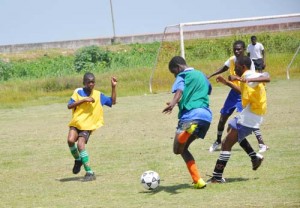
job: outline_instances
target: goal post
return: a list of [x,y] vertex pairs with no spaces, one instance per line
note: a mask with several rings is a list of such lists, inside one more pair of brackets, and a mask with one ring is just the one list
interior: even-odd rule
[[289,81],[290,77],[289,71],[291,66],[299,52],[300,48],[300,44],[296,51],[291,61],[287,67],[286,72],[287,74],[287,78]]
[[149,87],[150,93],[168,90],[173,80],[174,80],[171,74],[169,73],[167,64],[172,57],[176,55],[179,55],[186,58],[186,42],[193,39],[214,38],[247,34],[253,34],[261,32],[272,32],[299,29],[300,21],[300,13],[296,13],[294,14],[280,15],[256,17],[233,19],[217,20],[196,22],[182,23],[174,25],[170,25],[165,27],[157,54],[156,60],[152,69],[149,81]]

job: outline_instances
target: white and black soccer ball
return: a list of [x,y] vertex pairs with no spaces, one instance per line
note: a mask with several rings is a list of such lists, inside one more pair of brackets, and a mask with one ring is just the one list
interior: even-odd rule
[[150,170],[149,171],[145,171],[142,175],[140,180],[143,187],[147,190],[153,190],[157,188],[159,186],[160,182],[160,177],[158,173],[154,171]]

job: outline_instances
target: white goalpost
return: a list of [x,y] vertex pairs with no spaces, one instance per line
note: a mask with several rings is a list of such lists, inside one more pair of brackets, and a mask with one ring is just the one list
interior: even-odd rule
[[[268,16],[246,18],[232,19],[220,20],[206,21],[183,23],[172,25],[166,26],[164,30],[158,51],[156,59],[150,78],[149,83],[149,87],[150,93],[153,93],[153,83],[154,73],[161,58],[160,55],[162,48],[163,43],[176,43],[178,46],[177,54],[175,55],[180,55],[185,58],[185,40],[205,38],[219,37],[230,36],[238,34],[251,34],[260,32],[279,31],[299,29],[300,17],[300,13],[293,14]],[[298,53],[299,47],[296,53]]]
[[296,57],[299,52],[300,48],[300,44],[296,51],[293,57],[286,70],[287,74],[287,78],[289,81],[290,77],[289,72],[290,68]]

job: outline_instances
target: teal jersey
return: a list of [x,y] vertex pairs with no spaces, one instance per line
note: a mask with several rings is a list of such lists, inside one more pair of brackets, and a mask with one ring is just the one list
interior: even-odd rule
[[178,74],[172,88],[172,92],[174,93],[178,90],[183,91],[181,99],[178,104],[179,110],[178,118],[182,120],[205,120],[211,123],[211,116],[212,118],[211,112],[209,108],[209,95],[211,91],[211,86],[208,80],[205,75],[201,72],[192,68],[189,68],[184,71]]

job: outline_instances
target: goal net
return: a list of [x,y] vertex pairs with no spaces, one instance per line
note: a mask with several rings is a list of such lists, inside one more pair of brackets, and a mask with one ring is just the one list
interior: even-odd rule
[[[221,48],[226,57],[232,55],[232,44],[235,40],[240,39],[244,40],[247,46],[250,39],[250,35],[266,32],[271,32],[291,30],[300,30],[300,13],[294,14],[282,15],[258,17],[235,19],[208,21],[198,22],[182,23],[165,27],[155,63],[150,78],[149,83],[150,93],[155,93],[165,91],[169,91],[174,79],[174,78],[168,69],[168,63],[173,56],[179,55],[186,58],[188,64],[192,66],[192,63],[198,64],[197,63],[205,61],[206,57],[201,57],[201,54],[205,52],[212,53],[216,52],[217,48]],[[215,42],[211,40],[218,40],[219,37],[227,37],[229,38],[228,42],[217,41]],[[200,44],[199,39],[208,39],[204,44]],[[191,60],[195,55],[199,57],[198,60]]]

